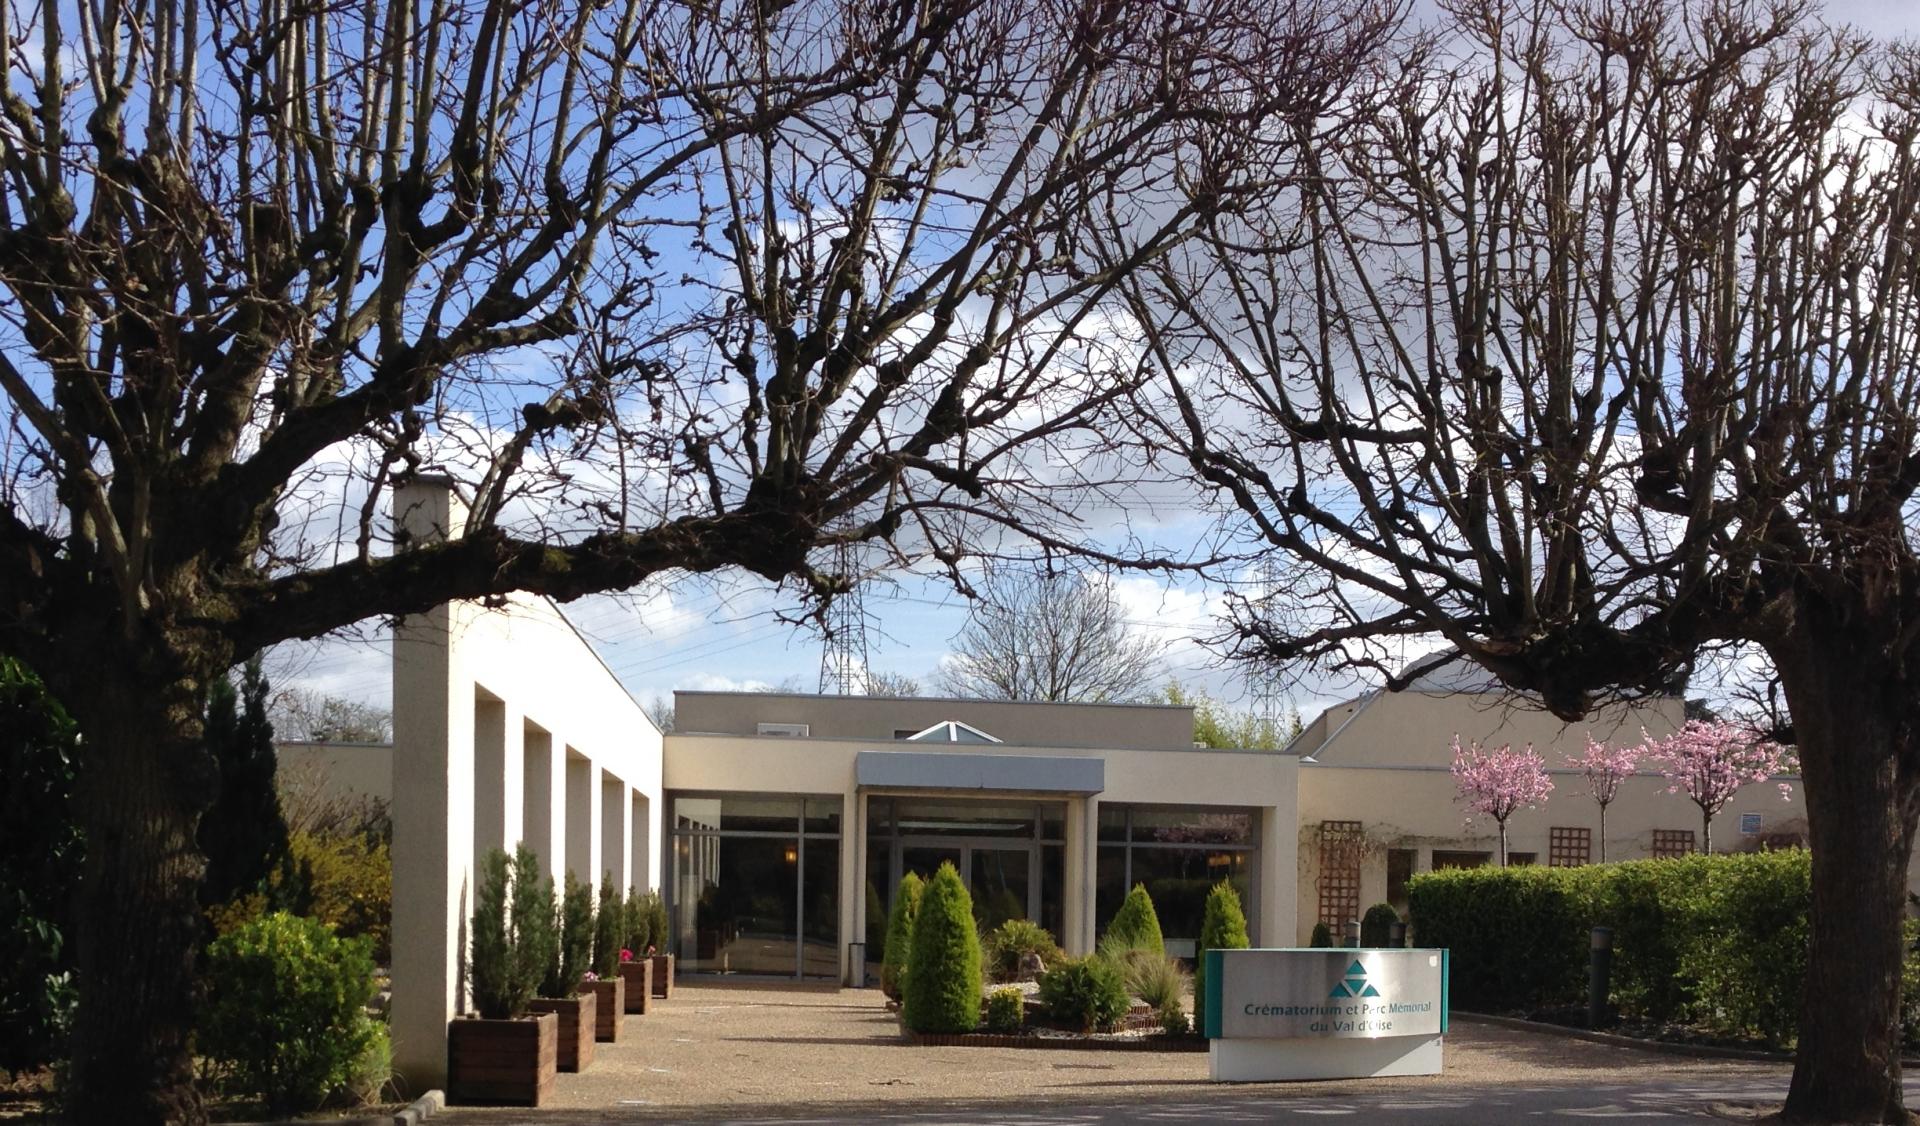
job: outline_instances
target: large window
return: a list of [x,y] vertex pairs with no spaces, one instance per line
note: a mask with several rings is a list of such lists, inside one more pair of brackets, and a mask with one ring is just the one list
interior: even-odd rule
[[838,892],[841,798],[808,798],[749,795],[676,795],[672,801],[672,911],[679,965],[689,972],[835,978],[838,973]]
[[1099,845],[1096,863],[1096,920],[1102,934],[1132,886],[1143,883],[1152,898],[1170,954],[1193,958],[1208,892],[1223,879],[1234,887],[1250,920],[1256,918],[1254,866],[1256,843],[1252,810],[1103,804],[1099,816]]

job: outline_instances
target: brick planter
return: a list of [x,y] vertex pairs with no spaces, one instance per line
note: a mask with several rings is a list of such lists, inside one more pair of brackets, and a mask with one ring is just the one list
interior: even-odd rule
[[670,998],[674,981],[675,956],[671,954],[654,954],[651,959],[653,964],[652,979],[652,996],[663,999]]
[[639,960],[620,963],[618,970],[624,984],[625,996],[625,1012],[629,1014],[644,1014],[649,1011],[653,992],[653,959],[643,956]]
[[558,1015],[550,1013],[505,1020],[465,1018],[448,1022],[448,1093],[450,1101],[467,1104],[477,1103],[539,1107],[552,1098],[557,1070]]
[[590,991],[597,996],[597,1006],[595,1016],[595,1039],[604,1042],[618,1042],[625,1006],[625,981],[617,974],[609,980],[581,983],[582,993]]
[[569,998],[536,998],[530,1004],[531,1011],[538,1013],[552,1012],[558,1017],[558,1032],[557,1068],[562,1072],[579,1072],[592,1063],[596,1032],[597,994],[585,992]]

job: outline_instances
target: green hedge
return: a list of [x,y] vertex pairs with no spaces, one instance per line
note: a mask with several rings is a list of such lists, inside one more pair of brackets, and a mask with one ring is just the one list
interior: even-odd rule
[[1451,950],[1451,992],[1455,1005],[1468,1010],[1496,1011],[1570,1006],[1584,1003],[1591,928],[1600,924],[1614,928],[1612,999],[1623,1015],[1657,1021],[1687,1021],[1720,1035],[1761,1039],[1778,1044],[1792,1041],[1807,952],[1811,862],[1805,850],[1793,850],[1638,861],[1570,868],[1481,868],[1422,874],[1410,881],[1408,891],[1414,942]]

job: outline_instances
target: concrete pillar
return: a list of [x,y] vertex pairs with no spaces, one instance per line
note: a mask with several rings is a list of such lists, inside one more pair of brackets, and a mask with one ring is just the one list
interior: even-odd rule
[[601,873],[599,827],[601,792],[594,779],[595,770],[590,760],[570,747],[564,751],[566,786],[566,864],[575,876],[592,887],[597,895]]
[[1098,822],[1098,797],[1089,796],[1083,799],[1069,799],[1066,805],[1066,839],[1063,869],[1065,887],[1059,890],[1063,900],[1063,933],[1061,943],[1066,953],[1078,956],[1094,951],[1095,905],[1095,834]]
[[839,870],[839,982],[848,982],[853,967],[848,956],[850,943],[863,940],[865,932],[865,869],[861,865],[861,820],[857,815],[861,799],[855,794],[848,791],[841,796]]
[[629,880],[632,886],[643,893],[653,890],[660,885],[651,869],[652,858],[650,804],[645,794],[635,789],[631,791],[629,817]]
[[563,884],[566,867],[565,805],[566,779],[564,755],[557,753],[552,733],[525,719],[520,722],[523,752],[523,804],[522,839],[539,855],[543,874],[552,879],[557,887]]
[[[392,668],[394,713],[393,822],[393,945],[391,1026],[395,1071],[416,1091],[445,1085],[447,1020],[466,1008],[463,971],[473,895],[471,862],[475,838],[474,697],[449,644],[459,628],[463,607],[443,605],[425,613],[407,616],[395,628]],[[397,527],[416,543],[442,539],[462,525],[465,509],[447,484],[421,480],[398,489],[394,499]]]
[[1252,941],[1255,946],[1277,947],[1304,942],[1297,935],[1299,877],[1295,855],[1298,835],[1290,809],[1269,805],[1258,810],[1259,835],[1258,858],[1259,902]]
[[476,870],[482,857],[495,847],[511,853],[523,839],[525,774],[522,721],[515,708],[482,688],[475,688],[474,706],[475,809],[473,858]]
[[628,866],[630,855],[628,841],[631,807],[628,788],[625,782],[603,770],[599,770],[601,794],[600,811],[601,824],[599,864],[603,873],[610,878],[617,892],[623,896],[630,885]]

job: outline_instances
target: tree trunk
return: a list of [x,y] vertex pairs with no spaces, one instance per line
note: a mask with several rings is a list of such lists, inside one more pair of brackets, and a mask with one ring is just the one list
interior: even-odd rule
[[72,1040],[71,1105],[78,1122],[147,1125],[205,1122],[189,1051],[196,992],[195,962],[203,933],[197,895],[204,864],[194,839],[199,818],[217,788],[217,772],[201,741],[200,679],[176,675],[146,677],[106,669],[85,701],[68,696],[84,737],[77,801],[85,834],[84,876],[77,895],[79,1005]]
[[1606,816],[1607,804],[1602,802],[1599,806],[1599,826],[1598,859],[1600,863],[1606,863]]
[[1508,865],[1508,852],[1506,824],[1504,819],[1498,819],[1499,861],[1500,865],[1504,870]]
[[1712,814],[1702,807],[1703,824],[1700,851],[1702,856],[1711,855],[1711,830]]
[[1794,1070],[1786,1108],[1788,1122],[1907,1122],[1902,1096],[1900,1007],[1908,865],[1920,802],[1912,703],[1899,688],[1898,672],[1837,629],[1823,639],[1799,638],[1793,652],[1774,654],[1791,710],[1802,769],[1812,860],[1811,942]]

